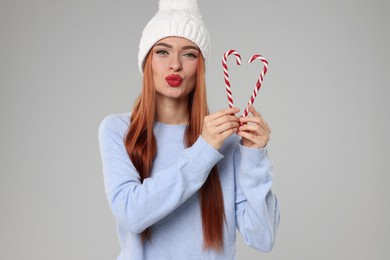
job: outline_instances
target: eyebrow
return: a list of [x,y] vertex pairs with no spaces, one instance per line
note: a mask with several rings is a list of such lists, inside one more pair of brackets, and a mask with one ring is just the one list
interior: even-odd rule
[[[169,44],[162,42],[158,43],[157,43],[153,46],[161,46],[166,47],[172,49],[173,49],[173,46]],[[182,49],[183,50],[193,49],[198,51],[199,50],[196,46],[190,45],[186,45],[188,46],[183,46]]]

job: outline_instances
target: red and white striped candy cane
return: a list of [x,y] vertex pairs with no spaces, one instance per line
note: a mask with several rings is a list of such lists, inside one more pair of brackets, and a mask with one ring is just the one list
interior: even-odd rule
[[229,104],[229,107],[234,107],[232,93],[229,79],[227,63],[227,57],[232,54],[236,56],[236,61],[238,66],[239,65],[241,64],[241,57],[239,53],[234,50],[229,50],[225,52],[222,59],[222,63],[224,75],[225,82],[227,95],[228,100]]
[[243,117],[246,117],[248,115],[249,111],[248,107],[252,105],[253,104],[258,92],[260,88],[265,75],[268,69],[268,63],[266,59],[262,56],[258,54],[254,54],[248,61],[248,63],[250,63],[255,60],[258,59],[262,61],[264,65],[261,74],[260,74],[254,90],[249,100],[248,105],[245,109],[243,115]]

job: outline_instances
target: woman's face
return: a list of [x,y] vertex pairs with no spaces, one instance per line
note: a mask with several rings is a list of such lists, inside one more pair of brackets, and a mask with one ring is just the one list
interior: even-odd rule
[[157,42],[152,49],[153,53],[152,62],[153,79],[158,96],[173,99],[185,100],[195,87],[196,81],[198,58],[201,54],[197,46],[192,42],[184,38],[174,37],[168,37]]

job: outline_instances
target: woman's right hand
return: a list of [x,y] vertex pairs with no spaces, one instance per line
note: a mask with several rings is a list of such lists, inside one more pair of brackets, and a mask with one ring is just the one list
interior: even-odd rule
[[226,138],[227,138],[234,133],[238,131],[239,122],[239,118],[235,114],[241,110],[238,108],[228,108],[209,115],[205,116],[201,135],[203,139],[217,150],[220,148]]

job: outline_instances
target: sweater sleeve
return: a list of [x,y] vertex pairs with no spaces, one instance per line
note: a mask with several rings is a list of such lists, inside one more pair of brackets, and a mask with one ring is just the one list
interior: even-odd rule
[[119,224],[128,231],[135,233],[140,233],[153,224],[162,219],[178,207],[199,189],[206,180],[209,173],[212,168],[223,156],[200,137],[193,146],[184,150],[178,160],[158,174],[154,176],[147,178],[141,183],[139,175],[131,162],[125,148],[123,141],[123,130],[118,132],[118,119],[112,116],[108,116],[102,122],[99,128],[99,144],[103,167],[104,181],[105,189],[109,204],[112,212]]
[[276,197],[271,190],[273,179],[273,166],[267,154],[266,148],[258,149],[254,149],[239,145],[236,151],[234,160],[235,164],[236,192],[236,219],[237,227],[248,245],[264,252],[268,252],[272,250],[279,225],[280,215],[278,201]]

